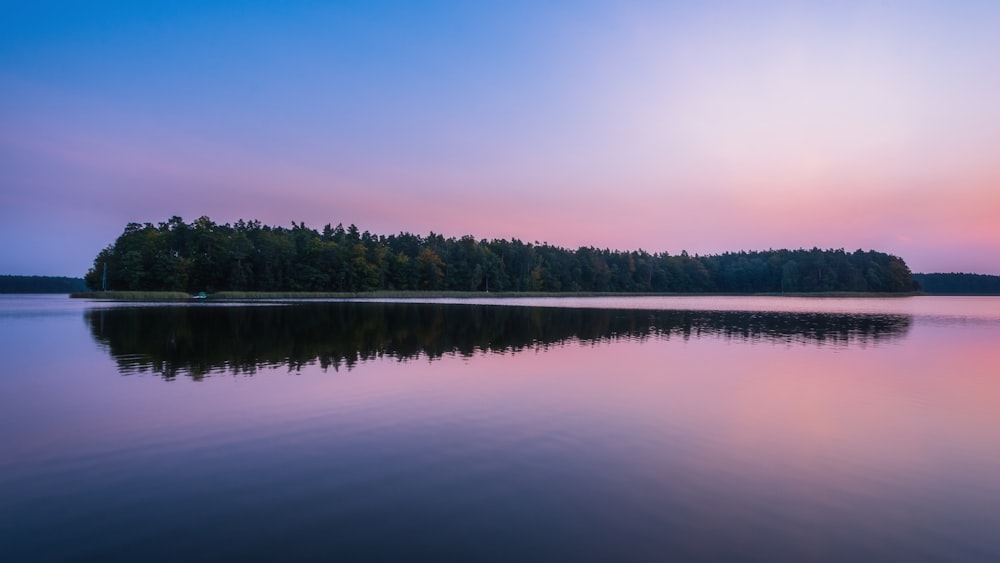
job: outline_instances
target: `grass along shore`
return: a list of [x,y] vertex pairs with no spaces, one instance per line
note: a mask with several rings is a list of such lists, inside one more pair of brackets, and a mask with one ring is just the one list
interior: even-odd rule
[[79,298],[130,301],[187,301],[192,299],[192,295],[185,292],[161,291],[96,291],[94,292],[76,292],[68,294],[70,298]]
[[[489,298],[540,298],[616,297],[725,296],[821,297],[834,298],[864,298],[909,297],[927,294],[919,292],[893,293],[863,292],[765,293],[748,294],[742,293],[637,293],[615,292],[491,292],[429,291],[324,292],[259,292],[223,291],[205,295],[204,299],[212,301],[242,301],[348,299],[423,299],[446,298],[462,299]],[[148,291],[106,291],[102,292],[79,292],[70,294],[70,298],[98,299],[120,301],[153,302],[189,301],[198,297],[184,292]]]

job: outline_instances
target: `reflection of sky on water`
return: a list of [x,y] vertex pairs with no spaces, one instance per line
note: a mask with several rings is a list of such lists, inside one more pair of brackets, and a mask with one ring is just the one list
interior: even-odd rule
[[634,296],[576,297],[563,295],[558,297],[532,297],[493,299],[481,298],[378,299],[358,299],[354,301],[410,303],[417,302],[452,304],[486,304],[516,306],[656,310],[730,311],[787,313],[817,313],[909,315],[917,317],[976,318],[1000,321],[1000,308],[996,306],[997,298],[989,296],[909,297],[867,297],[863,298],[841,297],[820,297],[685,295],[681,296]]
[[12,531],[26,549],[78,558],[113,553],[183,558],[184,545],[218,557],[318,555],[336,545],[347,555],[410,553],[511,560],[538,553],[550,558],[652,558],[656,555],[828,560],[863,559],[992,559],[1000,554],[992,525],[1000,503],[1000,458],[994,434],[1000,423],[1000,382],[995,375],[1000,324],[915,323],[890,345],[791,343],[710,334],[692,338],[570,338],[506,353],[447,354],[405,362],[383,354],[336,373],[316,365],[260,367],[256,377],[175,378],[118,376],[120,365],[100,346],[77,309],[71,315],[12,319],[1,326],[7,373],[0,380],[0,437],[7,453],[0,462],[0,512],[19,515]]

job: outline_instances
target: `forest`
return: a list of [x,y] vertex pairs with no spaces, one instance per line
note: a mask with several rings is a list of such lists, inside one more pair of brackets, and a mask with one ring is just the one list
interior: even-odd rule
[[38,293],[69,293],[83,291],[86,287],[83,279],[79,278],[55,276],[31,276],[9,275],[0,275],[0,294],[15,293]]
[[219,224],[204,216],[188,224],[177,215],[162,223],[129,223],[114,243],[99,252],[84,279],[91,290],[219,292],[225,291],[365,292],[383,290],[477,291],[482,292],[680,292],[703,293],[859,292],[910,292],[919,289],[903,259],[882,252],[809,249],[728,252],[716,255],[654,253],[582,247],[572,250],[534,241],[445,237],[432,231],[427,237],[403,232],[387,236],[328,224],[320,231],[293,222],[291,228],[263,225],[257,220]]
[[933,295],[1000,295],[1000,276],[968,273],[929,273],[927,274],[913,274],[914,279],[921,285],[923,291]]

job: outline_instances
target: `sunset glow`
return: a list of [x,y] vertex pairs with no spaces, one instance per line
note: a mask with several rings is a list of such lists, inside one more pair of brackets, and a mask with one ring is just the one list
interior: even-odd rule
[[959,271],[1000,274],[1000,39],[1000,4],[984,2],[760,3],[573,2],[564,4],[403,2],[252,4],[237,8],[221,3],[21,3],[5,7],[0,23],[0,237],[0,274],[83,275],[99,250],[114,241],[127,223],[207,216],[220,223],[253,218],[271,225],[344,223],[384,235],[402,231],[541,241],[570,248],[589,246],[703,254],[766,248],[873,248],[903,257],[915,273]]

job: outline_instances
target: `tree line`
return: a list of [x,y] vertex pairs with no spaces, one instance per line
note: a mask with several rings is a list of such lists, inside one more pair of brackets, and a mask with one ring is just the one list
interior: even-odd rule
[[25,294],[34,293],[70,293],[84,291],[86,287],[84,280],[80,278],[56,276],[34,276],[0,275],[0,294],[15,293]]
[[921,285],[923,290],[930,294],[951,295],[1000,295],[1000,276],[968,273],[932,273],[928,274],[913,274],[914,279]]
[[579,247],[575,251],[543,243],[501,239],[449,238],[431,232],[427,237],[404,232],[393,235],[376,235],[355,226],[329,225],[318,231],[293,222],[291,228],[267,226],[256,220],[219,224],[204,216],[188,223],[176,216],[162,223],[129,223],[114,243],[99,252],[84,279],[91,290],[191,291],[250,291],[361,292],[387,290],[534,292],[705,292],[740,293],[865,291],[870,292],[908,292],[918,289],[908,267],[901,258],[877,251],[832,249],[743,251],[704,256]]

